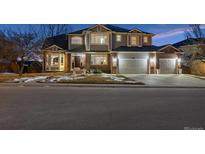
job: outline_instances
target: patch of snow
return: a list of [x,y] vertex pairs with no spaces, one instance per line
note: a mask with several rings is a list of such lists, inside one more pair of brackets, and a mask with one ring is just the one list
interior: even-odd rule
[[0,73],[0,74],[5,75],[15,75],[16,73],[7,72],[4,72]]
[[138,82],[136,81],[125,81],[125,83],[133,83],[133,84]]
[[48,79],[44,82],[54,82],[67,81],[76,80],[86,78],[83,76],[72,75],[68,76],[64,75],[65,76],[55,76],[47,78]]
[[118,81],[120,82],[125,80],[125,78],[123,77],[118,77],[114,75],[110,74],[106,74],[104,73],[100,76],[106,78],[110,78],[111,80]]
[[17,79],[12,80],[15,82],[25,82],[23,83],[34,82],[44,80],[48,77],[46,76],[39,76],[35,77],[25,77]]
[[44,80],[48,77],[46,76],[39,76],[31,78],[30,78],[24,81],[25,83],[37,81]]

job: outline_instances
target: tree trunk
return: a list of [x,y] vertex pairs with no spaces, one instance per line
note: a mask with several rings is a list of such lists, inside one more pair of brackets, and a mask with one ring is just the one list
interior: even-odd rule
[[21,61],[20,65],[21,63],[20,68],[19,76],[22,76],[24,68],[24,60],[21,60]]

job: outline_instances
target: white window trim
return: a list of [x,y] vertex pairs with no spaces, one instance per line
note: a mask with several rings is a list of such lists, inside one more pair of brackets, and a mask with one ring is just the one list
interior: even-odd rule
[[[103,33],[91,33],[91,37],[90,44],[93,45],[108,45],[109,43],[109,36],[107,34]],[[95,35],[99,36],[102,35],[104,37],[108,37],[105,39],[105,43],[101,43],[94,41],[94,42],[92,41],[96,39],[92,38],[95,37],[93,35],[97,36]]]
[[[71,37],[71,44],[74,45],[82,45],[83,43],[83,38],[79,36],[75,36]],[[80,42],[74,42],[73,43],[73,39],[80,39],[78,41],[80,40]]]
[[[122,35],[118,34],[116,36],[116,42],[121,42],[122,40]],[[119,39],[119,40],[118,41],[118,39]]]
[[[108,56],[106,55],[91,55],[91,61],[90,61],[92,66],[96,66],[97,65],[101,66],[104,65],[108,65]],[[104,64],[93,64],[92,57],[92,56],[97,57],[102,57],[106,58],[106,63]]]

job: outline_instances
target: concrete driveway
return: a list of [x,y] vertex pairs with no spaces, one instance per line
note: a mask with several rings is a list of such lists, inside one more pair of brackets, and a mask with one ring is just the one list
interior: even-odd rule
[[146,85],[153,86],[169,86],[186,87],[205,87],[205,79],[201,79],[194,77],[190,75],[181,74],[181,75],[174,74],[164,75],[158,75],[154,74],[150,75],[142,74],[126,74],[125,76],[132,79],[144,82]]

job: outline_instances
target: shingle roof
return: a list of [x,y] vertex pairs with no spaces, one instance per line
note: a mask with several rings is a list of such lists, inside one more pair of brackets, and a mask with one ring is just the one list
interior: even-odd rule
[[102,25],[109,29],[115,32],[128,32],[131,30],[123,28],[116,26],[108,24],[104,25]]
[[205,44],[205,38],[200,38],[202,39],[196,38],[188,38],[190,39],[186,39],[181,41],[174,44],[173,45],[174,47],[178,47],[188,45],[193,45],[197,43],[198,42],[203,42],[201,43]]
[[67,35],[65,34],[61,34],[63,35],[59,35],[52,37],[46,38],[43,45],[43,49],[44,49],[51,46],[52,45],[56,45],[66,50],[68,47]]
[[[117,32],[127,32],[127,33],[131,31],[132,30],[124,28],[109,24],[104,24],[106,25],[102,25],[104,26],[112,31]],[[82,32],[90,28],[89,26],[88,28],[87,28],[80,30],[69,33],[70,34],[82,34]],[[151,34],[153,33],[146,32],[139,30],[142,32],[146,34]]]
[[115,49],[112,50],[114,51],[141,51],[145,52],[156,51],[160,49],[161,47],[156,46],[152,45],[153,46],[145,46],[139,47],[135,47],[121,46]]
[[77,47],[70,50],[68,51],[75,52],[84,52],[85,50],[85,46],[83,45],[78,47]]
[[87,28],[86,28],[72,32],[68,33],[71,34],[82,34],[83,31],[89,29],[91,27]]

